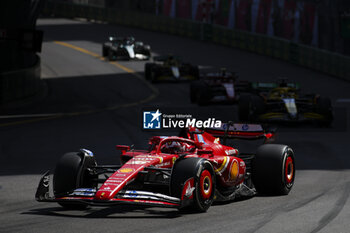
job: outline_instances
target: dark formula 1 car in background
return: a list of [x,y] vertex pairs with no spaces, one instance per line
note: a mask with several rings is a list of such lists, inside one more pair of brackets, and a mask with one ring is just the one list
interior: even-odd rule
[[145,78],[151,82],[164,81],[172,81],[193,80],[198,79],[199,75],[199,70],[197,66],[192,65],[188,63],[184,63],[180,58],[172,55],[168,55],[166,56],[159,56],[153,57],[154,63],[145,63]]
[[252,83],[253,94],[242,95],[239,101],[239,117],[241,121],[277,122],[317,122],[321,125],[329,126],[333,119],[331,100],[329,98],[320,96],[316,94],[301,94],[299,85],[296,83],[288,82],[284,79],[274,83]]
[[231,103],[236,102],[241,92],[250,92],[250,82],[237,80],[239,76],[235,73],[227,72],[226,69],[221,69],[221,72],[212,73],[208,73],[201,76],[199,80],[192,82],[190,86],[190,99],[192,103],[197,103],[201,105],[212,103]]
[[112,61],[115,60],[120,59],[133,60],[131,59],[142,60],[146,60],[150,59],[151,55],[151,49],[149,45],[145,45],[143,42],[137,41],[132,37],[109,37],[109,41],[103,43],[102,50],[102,56],[107,58]]
[[286,145],[270,144],[261,145],[255,154],[249,154],[239,153],[237,149],[220,143],[220,136],[224,142],[228,138],[238,138],[251,139],[264,138],[268,140],[274,135],[263,131],[260,125],[250,125],[234,124],[217,129],[207,129],[208,132],[194,128],[190,128],[182,132],[182,137],[174,136],[167,137],[157,136],[150,138],[148,150],[135,150],[127,146],[116,146],[121,152],[121,165],[98,165],[92,152],[84,149],[63,155],[56,166],[53,178],[53,197],[49,197],[49,171],[44,175],[40,181],[36,194],[36,200],[42,202],[56,202],[66,208],[83,208],[91,205],[108,206],[122,204],[132,204],[179,208],[190,207],[202,212],[207,210],[214,201],[223,201],[232,200],[238,197],[252,196],[258,193],[277,195],[285,195],[289,193],[294,183],[295,171],[294,155],[292,149]]

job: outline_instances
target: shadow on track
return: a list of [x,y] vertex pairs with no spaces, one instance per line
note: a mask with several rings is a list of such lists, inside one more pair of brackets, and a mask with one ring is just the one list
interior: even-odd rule
[[144,207],[140,206],[121,205],[117,207],[102,208],[98,210],[92,208],[82,211],[74,211],[66,210],[60,207],[56,207],[35,209],[28,211],[20,214],[35,215],[54,216],[58,217],[81,218],[117,218],[140,219],[145,219],[150,218],[154,219],[159,218],[168,218],[170,219],[180,217],[182,216],[182,212],[181,212],[176,209],[165,209]]

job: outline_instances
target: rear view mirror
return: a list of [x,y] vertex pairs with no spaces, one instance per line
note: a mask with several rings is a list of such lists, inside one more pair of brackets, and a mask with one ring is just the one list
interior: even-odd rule
[[204,149],[200,149],[198,150],[197,151],[198,156],[199,155],[203,155],[208,154],[206,155],[212,156],[213,154],[213,150]]
[[118,145],[117,144],[116,149],[122,151],[120,152],[124,153],[130,150],[130,146],[122,145]]

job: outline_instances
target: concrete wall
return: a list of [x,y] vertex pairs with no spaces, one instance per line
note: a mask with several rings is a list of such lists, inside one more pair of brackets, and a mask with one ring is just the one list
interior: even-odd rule
[[35,54],[41,50],[42,33],[35,30],[36,19],[43,2],[38,1],[34,2],[30,0],[13,0],[11,1],[1,1],[0,4],[0,85],[0,104],[27,97],[36,93],[40,87],[38,83],[40,80],[40,58]]
[[41,82],[41,74],[40,57],[35,55],[35,61],[34,65],[28,68],[14,70],[6,72],[0,72],[0,104],[7,103],[22,99],[28,97],[32,96],[39,92],[42,87]]

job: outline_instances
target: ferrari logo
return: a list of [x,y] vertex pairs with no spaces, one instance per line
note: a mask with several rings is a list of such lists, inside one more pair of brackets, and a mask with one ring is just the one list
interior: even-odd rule
[[129,173],[135,170],[131,168],[123,168],[119,170],[119,172],[124,173]]
[[188,183],[188,185],[186,189],[185,196],[185,197],[189,197],[192,196],[193,192],[195,189],[193,186],[192,188],[190,183]]

